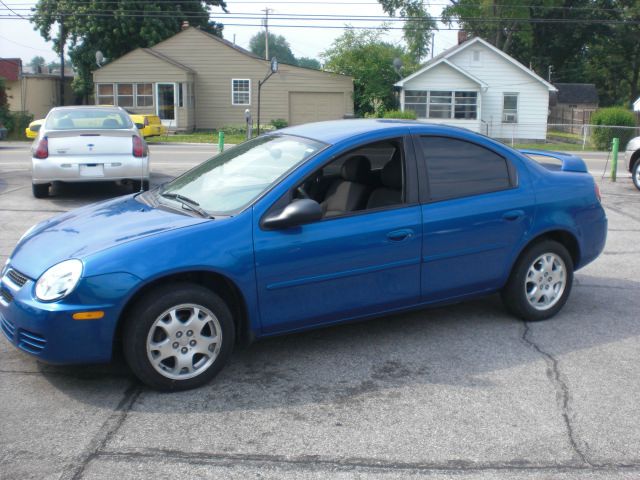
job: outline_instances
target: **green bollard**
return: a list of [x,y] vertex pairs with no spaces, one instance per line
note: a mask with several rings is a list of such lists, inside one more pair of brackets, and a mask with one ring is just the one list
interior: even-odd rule
[[618,160],[619,142],[619,138],[613,138],[612,147],[612,157],[611,172],[611,176],[612,182],[616,182],[617,166]]
[[224,132],[222,131],[219,132],[218,145],[218,153],[222,153],[224,150]]

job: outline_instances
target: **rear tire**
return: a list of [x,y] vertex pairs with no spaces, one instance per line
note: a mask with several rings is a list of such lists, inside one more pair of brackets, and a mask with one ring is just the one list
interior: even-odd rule
[[37,198],[45,198],[49,196],[49,184],[32,184],[32,192],[34,197]]
[[567,249],[560,243],[549,240],[544,240],[529,247],[520,256],[514,266],[507,284],[501,293],[504,304],[511,313],[526,321],[540,321],[550,318],[559,312],[566,302],[571,291],[573,279],[573,261]]
[[635,186],[639,191],[640,189],[640,157],[635,163],[632,169],[632,179]]
[[188,283],[176,283],[157,288],[146,295],[134,306],[125,320],[123,342],[125,359],[133,372],[142,382],[157,390],[174,391],[192,389],[206,384],[219,372],[229,359],[235,340],[234,322],[228,306],[218,295],[199,285]]

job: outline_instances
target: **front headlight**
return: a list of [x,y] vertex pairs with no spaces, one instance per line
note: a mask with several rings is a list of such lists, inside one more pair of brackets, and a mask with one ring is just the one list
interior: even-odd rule
[[49,301],[58,300],[70,294],[76,286],[81,276],[83,268],[82,262],[77,259],[70,259],[62,262],[50,268],[40,277],[35,286],[35,294],[38,299],[44,301]]

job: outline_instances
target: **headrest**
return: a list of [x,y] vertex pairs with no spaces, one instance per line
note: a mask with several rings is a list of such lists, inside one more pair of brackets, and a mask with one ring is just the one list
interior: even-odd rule
[[383,168],[381,172],[381,180],[384,186],[388,188],[395,189],[402,189],[402,164],[401,159],[399,154],[394,154],[394,156]]
[[344,180],[359,183],[366,183],[369,181],[371,173],[371,165],[369,160],[367,157],[360,155],[356,155],[346,160],[343,165],[341,171],[341,175]]
[[110,118],[103,120],[102,127],[105,128],[117,128],[119,125],[117,121],[117,120]]

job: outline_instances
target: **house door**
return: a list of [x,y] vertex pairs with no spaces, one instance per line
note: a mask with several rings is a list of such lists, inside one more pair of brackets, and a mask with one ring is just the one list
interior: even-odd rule
[[169,127],[173,126],[175,127],[177,123],[176,106],[177,105],[176,98],[176,84],[172,83],[157,83],[156,96],[157,114],[161,120],[162,124]]

